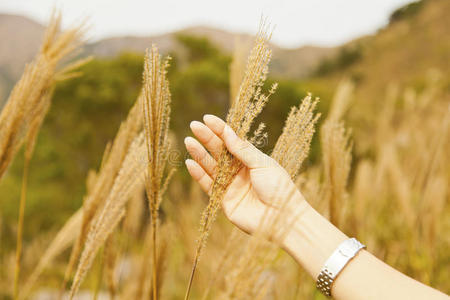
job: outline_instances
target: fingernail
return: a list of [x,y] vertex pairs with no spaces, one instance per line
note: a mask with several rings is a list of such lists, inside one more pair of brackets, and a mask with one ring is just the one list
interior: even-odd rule
[[239,140],[239,138],[232,128],[228,125],[226,125],[224,134],[227,136],[228,136],[228,140],[229,142],[233,142]]
[[186,144],[190,141],[188,140],[192,138],[188,136],[186,137],[185,137],[184,141],[185,145],[188,145]]
[[209,121],[215,121],[213,120],[218,119],[218,117],[214,115],[210,114],[205,114],[203,117],[203,119],[206,123],[209,119]]
[[201,126],[202,123],[198,121],[194,121],[196,120],[192,121],[191,120],[190,125],[191,130],[193,127],[197,127]]
[[185,162],[186,165],[192,165],[193,162],[195,162],[191,159],[186,159]]

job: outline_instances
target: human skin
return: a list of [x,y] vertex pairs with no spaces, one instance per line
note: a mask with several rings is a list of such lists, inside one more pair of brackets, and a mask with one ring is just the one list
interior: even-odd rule
[[[224,145],[235,158],[241,161],[243,166],[228,187],[222,201],[222,207],[225,214],[232,223],[246,232],[252,234],[257,230],[264,217],[287,211],[289,216],[279,219],[289,223],[283,224],[290,229],[283,237],[276,241],[286,251],[301,265],[305,268],[312,277],[316,278],[327,259],[343,240],[347,240],[347,236],[312,208],[295,185],[286,171],[273,159],[260,151],[249,142],[239,138],[223,120],[213,115],[205,115],[202,122],[192,121],[190,127],[197,140],[191,137],[185,139],[186,147],[193,159],[186,160],[186,165],[190,174],[200,185],[203,190],[209,194],[212,186],[217,160]],[[359,299],[449,299],[450,297],[407,276],[389,266],[365,250],[361,250],[344,268],[334,281],[332,288],[332,296],[336,299],[354,300]],[[284,203],[282,209],[279,203]]]

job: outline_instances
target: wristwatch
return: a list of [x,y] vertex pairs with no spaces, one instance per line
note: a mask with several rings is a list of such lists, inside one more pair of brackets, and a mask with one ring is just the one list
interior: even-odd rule
[[361,244],[359,241],[354,238],[350,238],[341,243],[337,248],[326,261],[322,269],[317,278],[316,286],[325,296],[331,297],[331,288],[334,281],[337,276],[349,262],[361,249],[365,248],[365,245]]

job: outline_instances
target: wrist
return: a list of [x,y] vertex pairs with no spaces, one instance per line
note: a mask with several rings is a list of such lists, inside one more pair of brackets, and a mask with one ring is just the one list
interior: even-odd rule
[[299,212],[282,242],[281,246],[300,264],[304,267],[313,278],[317,277],[324,263],[337,247],[341,243],[348,238],[348,237],[310,206],[303,198],[300,193],[301,200],[302,199]]

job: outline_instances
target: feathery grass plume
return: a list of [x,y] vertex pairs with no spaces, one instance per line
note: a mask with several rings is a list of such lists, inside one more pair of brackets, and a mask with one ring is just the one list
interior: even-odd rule
[[[241,138],[246,139],[254,120],[262,110],[269,98],[269,96],[275,92],[276,86],[274,84],[267,94],[263,93],[262,88],[267,76],[268,70],[268,66],[272,52],[269,48],[268,41],[270,39],[269,26],[262,20],[257,34],[253,48],[248,59],[246,69],[237,97],[232,106],[227,116],[227,123],[236,133]],[[241,166],[240,162],[236,159],[224,148],[223,149],[218,160],[216,179],[214,179],[209,202],[201,217],[200,234],[197,244],[196,252],[185,298],[188,299],[192,283],[199,260],[206,243],[209,232],[214,221],[223,196],[228,186]]]
[[108,237],[105,243],[104,252],[103,251],[104,257],[104,276],[106,277],[106,281],[110,297],[110,299],[115,299],[117,288],[117,280],[115,275],[115,271],[118,253],[119,253],[119,246],[114,242],[116,242],[114,233]]
[[346,188],[351,165],[351,152],[352,146],[350,140],[350,133],[345,128],[342,122],[328,121],[321,127],[321,140],[323,155],[323,163],[326,189],[325,190],[325,200],[329,205],[329,211],[330,221],[339,228],[343,211],[344,202],[347,197],[347,193]]
[[73,247],[62,285],[62,289],[65,289],[66,285],[72,274],[73,270],[81,252],[84,243],[85,243],[88,231],[95,218],[98,214],[112,188],[114,181],[118,174],[121,167],[132,142],[138,133],[142,125],[141,100],[140,95],[133,106],[130,110],[126,120],[120,126],[113,143],[107,145],[104,152],[101,165],[99,171],[95,176],[91,174],[90,185],[84,198],[82,210],[83,210],[83,221],[80,228],[80,233]]
[[147,152],[148,166],[147,167],[146,190],[151,218],[152,252],[153,257],[152,272],[152,290],[153,300],[156,300],[158,295],[157,286],[157,277],[158,256],[157,252],[159,207],[161,203],[163,194],[173,173],[173,169],[169,171],[169,175],[164,179],[164,177],[168,162],[169,148],[169,140],[168,136],[170,117],[170,107],[171,97],[169,89],[169,83],[166,77],[169,58],[162,60],[160,55],[156,46],[153,44],[151,50],[147,50],[143,75],[143,93],[144,97],[143,106],[143,113],[145,137],[147,148]]
[[146,171],[146,165],[142,159],[145,155],[145,149],[144,134],[140,133],[132,143],[129,150],[115,179],[111,190],[99,215],[90,227],[86,240],[74,278],[70,293],[70,299],[73,299],[79,288],[86,274],[90,268],[98,251],[115,228],[125,214],[125,206],[131,194],[140,186],[140,182],[144,179]]
[[358,163],[355,174],[355,178],[352,192],[353,204],[352,210],[353,214],[352,218],[354,223],[355,236],[357,236],[364,240],[365,237],[363,236],[366,232],[366,229],[368,225],[367,218],[369,210],[371,205],[370,204],[374,194],[373,188],[374,182],[374,172],[372,163],[366,159]]
[[229,70],[230,74],[229,76],[230,86],[230,102],[231,106],[232,106],[238,95],[241,83],[244,76],[245,69],[245,60],[247,52],[241,40],[236,37],[235,39],[234,48],[232,56],[232,60],[230,64]]
[[317,105],[318,101],[317,97],[314,101],[309,93],[303,100],[299,107],[292,107],[284,126],[282,133],[278,139],[271,155],[288,173],[294,181],[295,179],[305,158],[306,158],[309,152],[312,138],[315,131],[315,125],[321,114],[314,114],[314,110]]
[[124,230],[127,234],[127,239],[131,238],[129,237],[137,238],[142,228],[144,222],[145,212],[146,208],[145,207],[147,200],[145,199],[144,184],[142,188],[138,189],[134,195],[132,195],[129,201],[127,209],[127,213],[124,222]]
[[82,212],[83,211],[79,210],[69,218],[61,230],[57,234],[45,252],[41,257],[38,264],[33,271],[22,288],[19,295],[19,299],[25,299],[28,297],[29,293],[40,275],[43,271],[52,261],[55,257],[61,253],[71,245],[77,237],[82,220]]
[[61,15],[58,13],[54,13],[46,30],[43,42],[38,54],[31,63],[26,66],[22,76],[13,89],[0,115],[0,179],[1,179],[22,144],[26,140],[29,145],[27,151],[30,155],[33,147],[35,138],[37,134],[50,104],[51,95],[56,81],[68,78],[77,74],[71,73],[73,69],[81,65],[86,60],[78,61],[68,67],[58,70],[58,63],[65,58],[73,53],[83,44],[84,25],[61,31]]
[[345,205],[344,201],[347,197],[347,193],[346,188],[351,166],[351,157],[352,145],[350,142],[350,132],[345,130],[344,124],[341,120],[348,109],[354,89],[353,83],[350,80],[346,79],[340,83],[332,101],[331,107],[329,112],[327,118],[321,128],[321,140],[323,167],[325,180],[323,188],[324,200],[328,205],[330,220],[333,224],[339,227]]
[[340,82],[334,95],[331,104],[330,110],[327,117],[327,120],[335,120],[333,121],[341,120],[344,115],[349,108],[350,103],[351,103],[354,90],[354,84],[350,79],[345,79]]
[[61,17],[60,13],[54,13],[46,30],[40,50],[31,63],[27,65],[22,76],[13,89],[5,106],[0,114],[0,180],[5,173],[22,144],[26,143],[24,168],[19,209],[16,256],[16,268],[14,278],[14,298],[18,297],[18,285],[20,273],[20,259],[22,251],[22,238],[27,184],[29,164],[40,127],[49,109],[54,87],[56,82],[76,75],[72,70],[85,62],[85,60],[78,61],[68,67],[58,70],[58,63],[78,49],[83,44],[84,27],[81,25],[61,32]]

